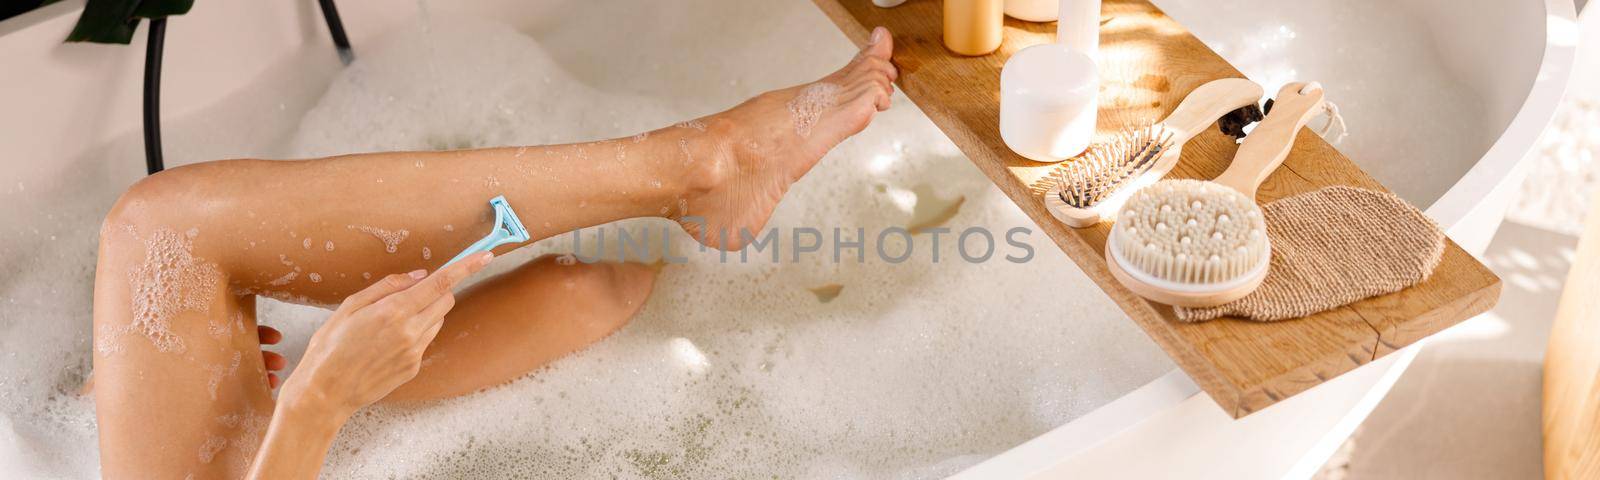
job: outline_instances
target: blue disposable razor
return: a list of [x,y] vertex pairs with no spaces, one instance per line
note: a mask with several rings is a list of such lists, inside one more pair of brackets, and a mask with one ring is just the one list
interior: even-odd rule
[[493,228],[489,234],[471,245],[440,267],[441,269],[476,253],[487,251],[504,244],[526,242],[531,238],[527,230],[503,196],[497,196],[489,201],[495,213],[495,220]]

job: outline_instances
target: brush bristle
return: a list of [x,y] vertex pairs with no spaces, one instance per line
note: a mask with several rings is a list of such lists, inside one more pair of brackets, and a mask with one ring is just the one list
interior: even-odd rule
[[1136,192],[1120,210],[1114,228],[1118,229],[1112,245],[1127,263],[1123,267],[1168,281],[1186,284],[1215,284],[1240,278],[1269,259],[1270,255],[1262,213],[1252,199],[1231,188],[1211,182],[1183,179],[1161,181]]
[[1163,154],[1173,146],[1174,133],[1159,125],[1153,125],[1125,131],[1112,141],[1096,145],[1083,155],[1052,170],[1050,174],[1058,188],[1058,195],[1064,203],[1078,208],[1088,208],[1103,200],[1150,169]]

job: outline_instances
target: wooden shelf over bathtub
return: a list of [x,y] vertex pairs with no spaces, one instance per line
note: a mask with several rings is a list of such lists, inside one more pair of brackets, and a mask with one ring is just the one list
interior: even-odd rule
[[[941,1],[912,0],[892,9],[877,8],[867,0],[813,0],[855,44],[866,44],[873,26],[887,26],[895,35],[894,63],[900,68],[899,86],[985,174],[1030,217],[1227,412],[1237,418],[1262,409],[1491,308],[1499,298],[1500,279],[1451,241],[1431,280],[1410,289],[1297,320],[1261,324],[1232,318],[1197,324],[1177,323],[1171,308],[1139,298],[1112,279],[1102,255],[1108,224],[1082,230],[1065,227],[1044,210],[1037,185],[1049,167],[1013,154],[998,135],[999,71],[1011,52],[1053,39],[1055,25],[1006,20],[1004,44],[995,54],[961,58],[945,50],[941,41]],[[1210,80],[1243,75],[1155,6],[1144,0],[1105,0],[1101,20],[1101,105],[1098,135],[1114,133],[1118,127],[1162,119],[1194,88]],[[1388,191],[1314,133],[1300,134],[1287,160],[1262,186],[1257,200],[1267,201],[1335,184]],[[1237,149],[1232,140],[1213,129],[1186,144],[1172,177],[1211,178],[1221,173]],[[1264,85],[1269,94],[1277,87]]]

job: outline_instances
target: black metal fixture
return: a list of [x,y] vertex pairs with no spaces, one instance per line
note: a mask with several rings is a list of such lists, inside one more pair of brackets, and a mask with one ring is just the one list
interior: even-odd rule
[[[165,169],[160,131],[160,87],[166,20],[165,16],[153,18],[150,21],[144,70],[143,97],[143,126],[147,173],[152,175]],[[354,54],[333,0],[317,0],[342,63],[348,66],[354,59]]]
[[333,0],[318,0],[321,9],[341,61],[347,67],[354,59],[353,51],[339,16]]
[[147,173],[152,175],[164,169],[160,131],[160,117],[159,113],[161,69],[163,54],[166,18],[151,19],[148,36],[143,89],[143,126]]

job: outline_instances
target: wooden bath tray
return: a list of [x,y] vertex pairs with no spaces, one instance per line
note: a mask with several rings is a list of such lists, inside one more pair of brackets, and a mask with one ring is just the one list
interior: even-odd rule
[[[1004,44],[996,53],[978,57],[957,57],[941,45],[941,1],[912,0],[892,9],[877,8],[867,0],[813,0],[855,44],[865,45],[874,26],[887,26],[895,35],[894,63],[901,69],[897,84],[947,136],[1071,258],[1228,413],[1237,418],[1259,410],[1487,310],[1497,302],[1501,285],[1497,276],[1451,241],[1431,279],[1410,289],[1297,320],[1261,324],[1232,318],[1197,324],[1177,323],[1170,307],[1143,300],[1117,283],[1107,269],[1102,254],[1109,223],[1078,231],[1061,224],[1043,208],[1038,185],[1049,167],[1013,154],[998,135],[999,72],[1012,51],[1053,40],[1055,25],[1006,20]],[[1104,0],[1101,22],[1101,105],[1097,135],[1112,134],[1122,125],[1136,125],[1161,119],[1191,90],[1210,80],[1244,75],[1146,0]],[[1301,132],[1286,162],[1264,182],[1257,198],[1261,203],[1330,185],[1345,185],[1388,191],[1314,133]],[[1221,173],[1238,147],[1213,127],[1184,146],[1180,164],[1168,177],[1209,179]],[[1278,85],[1263,85],[1269,96]]]

